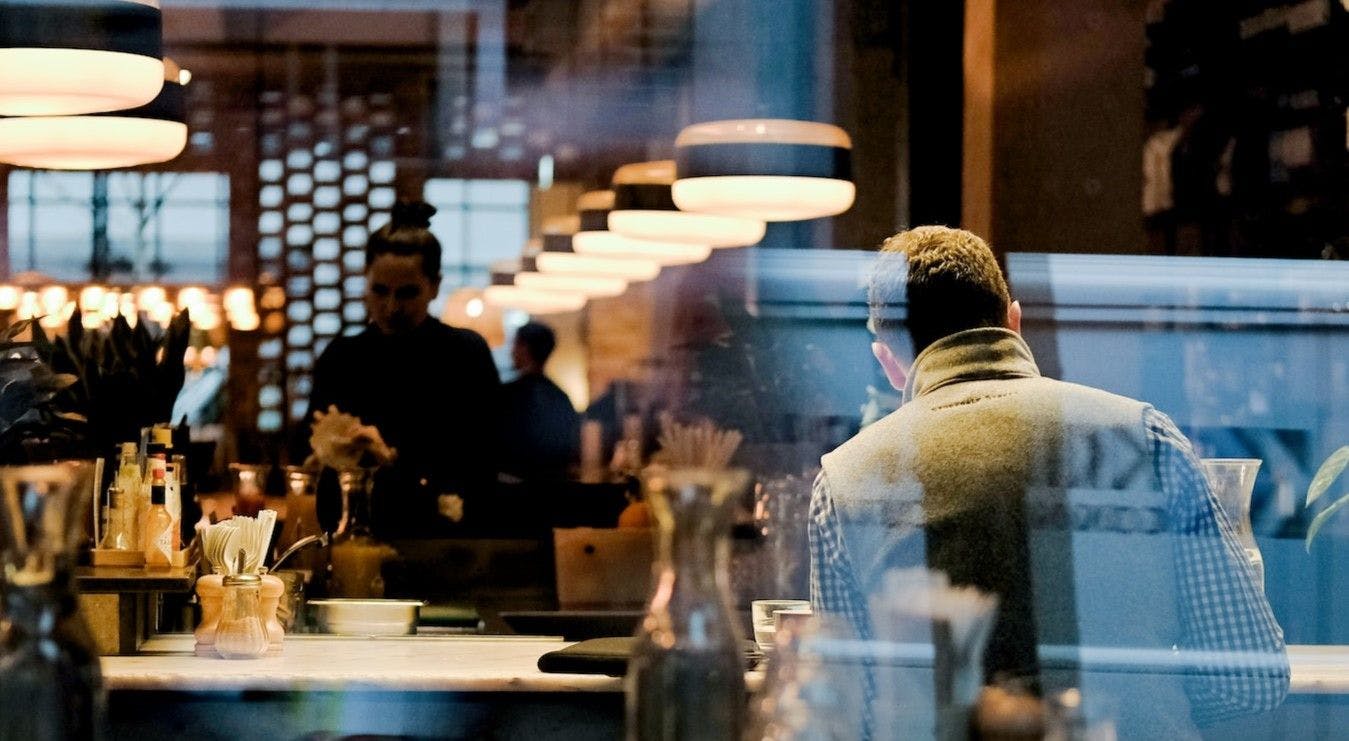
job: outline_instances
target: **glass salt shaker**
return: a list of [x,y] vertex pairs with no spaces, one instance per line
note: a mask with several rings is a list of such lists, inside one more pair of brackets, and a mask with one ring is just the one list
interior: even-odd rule
[[261,615],[260,602],[261,578],[253,574],[236,574],[223,577],[222,582],[224,592],[215,648],[223,659],[248,659],[262,657],[268,649],[268,640]]

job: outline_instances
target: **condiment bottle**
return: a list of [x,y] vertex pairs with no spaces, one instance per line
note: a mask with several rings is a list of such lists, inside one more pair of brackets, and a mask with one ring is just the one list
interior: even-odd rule
[[260,595],[262,579],[254,574],[236,574],[225,576],[222,581],[223,589],[222,607],[215,640],[215,650],[223,659],[245,659],[262,657],[267,651],[269,644],[261,614]]
[[165,508],[165,480],[163,467],[154,468],[150,494],[151,507],[145,518],[145,565],[151,568],[167,568],[171,566],[173,554],[178,548],[177,538],[178,534],[171,516]]

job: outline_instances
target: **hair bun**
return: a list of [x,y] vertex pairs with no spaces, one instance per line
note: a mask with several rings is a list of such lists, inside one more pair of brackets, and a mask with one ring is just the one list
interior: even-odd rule
[[431,217],[438,211],[435,207],[423,201],[404,201],[400,200],[392,207],[390,224],[393,229],[407,227],[424,229],[429,228]]

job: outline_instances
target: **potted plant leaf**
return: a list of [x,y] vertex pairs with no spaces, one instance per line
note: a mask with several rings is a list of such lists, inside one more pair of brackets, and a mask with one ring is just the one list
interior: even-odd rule
[[[12,324],[0,333],[0,465],[14,465],[90,457],[86,418],[71,407],[67,392],[78,380],[73,374],[57,372],[52,365],[54,348],[37,321],[23,320]],[[18,340],[26,332],[31,336],[28,340]]]
[[[1343,446],[1330,455],[1319,468],[1309,486],[1306,499],[1306,506],[1309,507],[1327,491],[1349,464],[1349,446]],[[1305,548],[1309,551],[1315,537],[1334,513],[1349,504],[1349,492],[1347,492],[1315,516],[1308,529],[1305,541]]]
[[121,442],[139,439],[142,428],[171,419],[173,405],[185,381],[184,353],[188,345],[191,326],[188,311],[182,311],[163,329],[142,320],[133,328],[124,317],[118,316],[107,329],[85,330],[81,314],[77,309],[70,318],[66,335],[54,340],[53,366],[58,372],[74,375],[78,379],[65,390],[69,406],[88,419],[87,435],[92,449],[105,456]]

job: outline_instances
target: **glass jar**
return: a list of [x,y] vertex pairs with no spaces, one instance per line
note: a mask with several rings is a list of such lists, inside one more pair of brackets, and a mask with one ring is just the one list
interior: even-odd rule
[[329,550],[330,564],[328,590],[329,596],[351,598],[380,598],[384,596],[383,564],[397,555],[393,548],[377,540],[372,534],[369,523],[370,511],[370,493],[373,480],[372,469],[352,468],[340,470],[338,477],[342,503],[342,515]]
[[731,507],[737,496],[747,491],[750,478],[745,471],[684,470],[650,471],[642,483],[660,531],[654,590],[639,630],[625,683],[627,739],[740,739],[745,713],[744,653],[729,590],[729,536]]
[[261,613],[261,578],[253,574],[235,574],[223,577],[222,584],[224,590],[215,646],[220,656],[227,659],[248,659],[262,657],[268,649],[268,639]]

